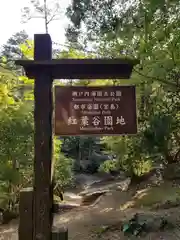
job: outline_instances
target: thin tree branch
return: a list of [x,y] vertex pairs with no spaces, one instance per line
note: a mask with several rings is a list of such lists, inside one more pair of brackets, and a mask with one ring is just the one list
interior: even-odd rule
[[45,32],[48,33],[48,25],[47,14],[48,16],[47,9],[47,0],[44,0],[44,16],[45,20],[44,18],[45,22],[44,21],[45,25]]
[[47,19],[47,24],[48,24],[53,21],[56,16],[57,16],[58,8],[59,7],[57,7],[54,12],[48,20]]

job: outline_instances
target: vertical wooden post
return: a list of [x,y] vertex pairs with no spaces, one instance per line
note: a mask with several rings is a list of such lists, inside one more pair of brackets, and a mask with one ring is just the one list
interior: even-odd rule
[[59,229],[54,227],[52,230],[52,240],[68,240],[68,229],[64,228],[59,228]]
[[32,240],[33,234],[33,189],[31,188],[24,188],[20,193],[20,202],[19,211],[20,215],[19,230],[19,240],[24,240],[24,239],[28,240]]
[[[34,173],[34,191],[33,204],[34,208],[33,215],[33,240],[47,240],[51,239],[51,235],[52,211],[51,213],[52,205],[51,176],[52,147],[52,112],[53,108],[52,91],[52,81],[51,74],[48,70],[43,68],[41,73],[39,67],[35,79],[34,91],[35,103],[34,117],[35,127],[35,150]],[[52,56],[52,45],[50,35],[46,34],[36,34],[34,40],[35,40],[34,57],[34,61],[41,60],[51,60]]]

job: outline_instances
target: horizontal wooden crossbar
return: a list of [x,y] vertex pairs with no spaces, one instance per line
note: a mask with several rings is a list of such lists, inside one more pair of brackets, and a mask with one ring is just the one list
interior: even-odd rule
[[37,74],[41,73],[45,71],[49,73],[53,79],[63,79],[61,78],[70,79],[110,79],[114,78],[125,79],[129,79],[132,72],[133,66],[138,64],[140,60],[122,59],[52,59],[54,60],[45,61],[23,60],[17,60],[15,64],[23,66],[25,70],[28,77],[33,78],[37,76]]

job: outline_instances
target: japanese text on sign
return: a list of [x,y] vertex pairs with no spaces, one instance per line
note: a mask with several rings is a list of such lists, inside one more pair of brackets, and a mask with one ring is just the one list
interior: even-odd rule
[[55,135],[93,135],[134,134],[137,132],[136,113],[136,109],[135,86],[127,86],[83,87],[76,86],[72,87],[59,87],[59,86],[55,88]]

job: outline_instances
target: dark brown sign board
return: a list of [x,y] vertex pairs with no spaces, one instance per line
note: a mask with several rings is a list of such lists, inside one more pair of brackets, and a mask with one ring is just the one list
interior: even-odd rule
[[98,86],[94,87],[84,86],[56,86],[55,89],[55,126],[54,124],[55,135],[62,136],[97,135],[119,135],[136,134],[137,132],[136,100],[135,86]]

